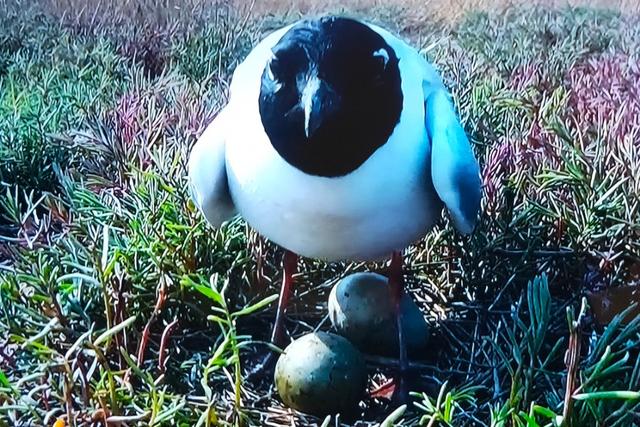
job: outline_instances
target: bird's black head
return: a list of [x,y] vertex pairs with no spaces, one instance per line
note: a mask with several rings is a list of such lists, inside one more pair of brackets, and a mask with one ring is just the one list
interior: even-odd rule
[[333,17],[302,21],[292,27],[272,49],[273,56],[266,66],[262,76],[259,106],[262,123],[272,145],[287,162],[305,173],[328,177],[342,176],[355,170],[389,138],[400,118],[403,99],[398,57],[382,36],[368,26],[352,19]]

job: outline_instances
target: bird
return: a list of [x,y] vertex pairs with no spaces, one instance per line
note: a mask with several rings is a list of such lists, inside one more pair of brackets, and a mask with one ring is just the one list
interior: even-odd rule
[[[389,261],[389,295],[394,303],[398,325],[402,325],[399,304],[404,291],[402,251],[428,234],[446,209],[452,225],[462,234],[472,234],[478,220],[482,193],[479,164],[443,80],[434,67],[410,44],[382,27],[360,19],[337,15],[305,18],[272,32],[256,45],[232,73],[228,104],[218,113],[193,146],[188,161],[188,181],[192,199],[208,223],[215,228],[238,214],[260,234],[284,249],[283,278],[271,340],[276,346],[285,344],[284,317],[299,256],[331,262],[344,261]],[[408,366],[403,329],[399,327],[399,382],[402,386]]]

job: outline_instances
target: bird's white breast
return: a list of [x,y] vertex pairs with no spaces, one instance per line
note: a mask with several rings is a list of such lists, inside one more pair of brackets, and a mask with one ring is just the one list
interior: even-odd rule
[[233,77],[228,115],[234,122],[229,124],[230,133],[226,137],[226,163],[230,190],[237,209],[252,227],[274,242],[303,256],[331,260],[371,260],[384,258],[393,251],[402,249],[424,235],[440,213],[441,204],[432,187],[430,175],[430,148],[424,124],[424,104],[421,69],[425,64],[415,51],[385,31],[375,28],[399,56],[404,99],[400,121],[389,140],[356,170],[345,176],[328,178],[308,175],[295,168],[280,157],[271,144],[263,128],[258,109],[261,74],[270,55],[270,50],[288,29],[288,27],[273,34],[260,43],[237,69]]

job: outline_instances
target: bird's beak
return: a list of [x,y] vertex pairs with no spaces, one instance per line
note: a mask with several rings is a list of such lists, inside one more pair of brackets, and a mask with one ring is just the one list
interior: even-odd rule
[[324,81],[315,75],[309,79],[302,93],[301,102],[304,109],[304,131],[307,139],[313,136],[322,125],[335,114],[339,107],[339,97],[333,89]]

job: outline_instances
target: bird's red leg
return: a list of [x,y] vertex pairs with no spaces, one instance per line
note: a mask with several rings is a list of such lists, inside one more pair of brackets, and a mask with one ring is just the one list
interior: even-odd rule
[[[271,341],[274,344],[282,348],[286,346],[286,336],[284,326],[284,314],[287,307],[291,291],[293,280],[293,276],[297,267],[298,256],[292,252],[287,250],[284,254],[283,261],[283,268],[284,272],[275,322],[272,332]],[[270,351],[260,362],[258,362],[248,374],[247,378],[251,381],[257,377],[264,377],[265,371],[269,371],[275,366],[279,353]]]
[[297,266],[298,256],[290,251],[286,250],[283,259],[283,269],[284,271],[283,280],[280,293],[276,317],[271,339],[272,343],[283,348],[285,344],[284,323],[284,313],[287,307],[291,292],[291,289],[293,281],[293,275],[296,271]]
[[403,264],[402,254],[396,250],[392,255],[389,276],[389,285],[391,293],[392,301],[396,315],[398,333],[399,351],[399,371],[393,399],[404,403],[408,397],[408,391],[406,385],[406,375],[408,368],[408,360],[407,355],[406,342],[402,325],[402,320],[401,301],[404,291]]

